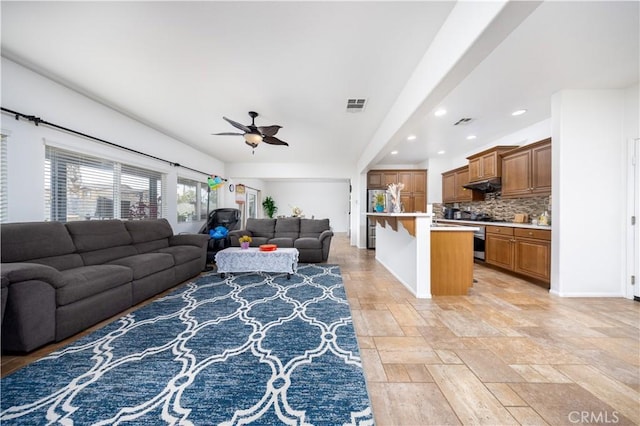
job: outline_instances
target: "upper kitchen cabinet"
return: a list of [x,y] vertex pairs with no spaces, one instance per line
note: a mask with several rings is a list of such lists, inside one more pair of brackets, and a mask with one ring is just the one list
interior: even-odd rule
[[367,189],[384,189],[386,190],[389,184],[398,182],[398,170],[370,170],[367,175]]
[[427,170],[373,170],[368,172],[367,177],[367,189],[381,189],[386,190],[389,184],[396,183],[404,183],[404,188],[401,193],[401,202],[404,208],[405,212],[422,212],[426,211],[426,202]]
[[516,146],[497,146],[468,157],[469,163],[469,182],[473,182],[501,177],[502,170],[501,155],[506,152],[518,147]]
[[546,196],[551,194],[551,138],[515,149],[504,154],[502,158],[502,168],[503,172],[502,183],[502,198],[514,198],[536,196]]
[[367,175],[367,189],[384,189],[382,177],[382,172],[380,171],[369,171]]
[[404,170],[402,171],[398,171],[398,182],[403,184],[404,187],[401,193],[401,201],[406,212],[422,212],[426,211],[426,195],[427,175],[426,170]]
[[483,194],[477,192],[463,187],[465,185],[469,182],[469,166],[464,166],[459,168],[442,173],[442,187],[443,203],[464,202],[477,201],[483,199]]

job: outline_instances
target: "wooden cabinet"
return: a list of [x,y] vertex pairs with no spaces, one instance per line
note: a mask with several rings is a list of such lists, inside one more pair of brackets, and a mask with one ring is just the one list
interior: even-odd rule
[[384,189],[383,187],[382,172],[380,171],[369,171],[367,175],[367,188],[370,189]]
[[398,183],[398,173],[395,171],[384,171],[382,174],[383,185],[384,189],[387,189],[388,185],[394,183]]
[[462,187],[469,182],[469,166],[464,166],[447,172],[442,174],[442,185],[443,203],[466,202],[482,200],[484,198],[483,194]]
[[518,147],[516,146],[497,146],[466,158],[469,160],[469,182],[479,181],[499,177],[502,175],[502,168],[501,155],[506,152]]
[[431,264],[431,296],[455,295],[468,295],[468,290],[473,284],[473,231],[431,231],[431,246],[430,254]]
[[514,271],[546,282],[550,281],[551,235],[551,231],[543,230],[515,229],[515,250],[515,260]]
[[505,154],[502,158],[502,168],[503,172],[502,183],[502,197],[507,198],[514,198],[536,196],[545,196],[551,194],[551,139],[548,139],[513,150]]
[[393,170],[373,170],[368,172],[367,177],[367,189],[384,189],[386,190],[389,184],[398,182],[398,172]]
[[550,279],[551,239],[551,231],[547,230],[519,228],[513,228],[501,226],[487,226],[485,238],[485,261],[490,264],[548,283]]
[[368,172],[367,177],[367,185],[368,189],[382,189],[386,190],[389,184],[394,183],[403,183],[404,185],[400,200],[406,212],[426,211],[426,204],[427,170],[373,170]]
[[513,236],[513,228],[505,227],[489,226],[485,228],[485,262],[513,271],[514,265]]

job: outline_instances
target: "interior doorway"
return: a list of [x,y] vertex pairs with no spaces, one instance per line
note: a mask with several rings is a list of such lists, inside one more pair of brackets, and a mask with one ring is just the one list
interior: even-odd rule
[[258,201],[259,191],[253,188],[245,187],[246,202],[242,205],[242,229],[246,229],[246,220],[249,218],[258,218]]
[[627,297],[640,301],[640,227],[638,224],[638,214],[640,211],[640,164],[640,138],[637,138],[630,142],[629,151],[629,192],[628,199],[629,211],[627,241],[629,265],[628,270],[628,286]]

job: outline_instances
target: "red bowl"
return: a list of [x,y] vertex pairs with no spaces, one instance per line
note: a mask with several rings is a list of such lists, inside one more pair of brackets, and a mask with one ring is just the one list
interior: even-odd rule
[[259,248],[260,251],[273,251],[277,249],[277,245],[273,244],[263,244],[265,245],[260,245]]

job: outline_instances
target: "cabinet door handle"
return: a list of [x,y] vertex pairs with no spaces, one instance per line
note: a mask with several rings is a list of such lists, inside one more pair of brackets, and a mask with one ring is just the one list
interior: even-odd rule
[[528,232],[528,235],[533,235],[533,232]]

